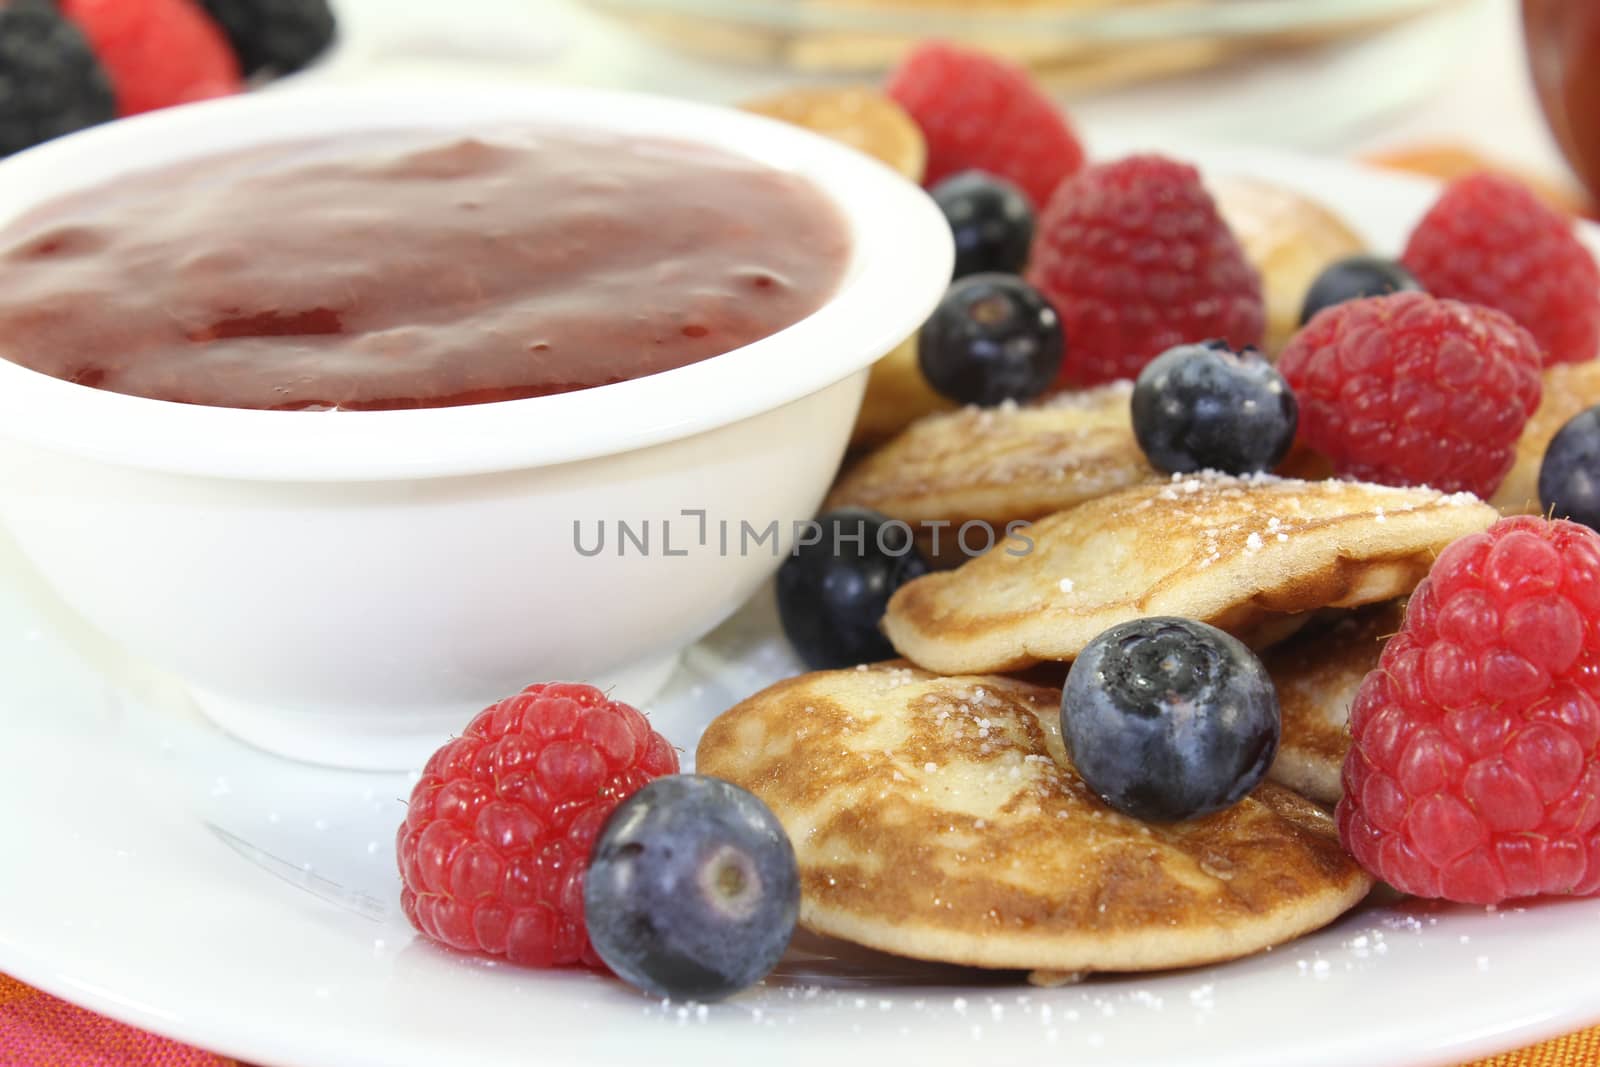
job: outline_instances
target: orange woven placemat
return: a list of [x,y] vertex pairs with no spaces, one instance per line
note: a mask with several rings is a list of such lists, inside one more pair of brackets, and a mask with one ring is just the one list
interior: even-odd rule
[[[0,1065],[23,1067],[244,1067],[235,1061],[204,1052],[123,1025],[40,992],[0,974]],[[1464,1067],[1596,1067],[1600,1062],[1600,1026],[1555,1041],[1487,1059]]]
[[0,1064],[19,1067],[235,1067],[233,1061],[128,1027],[40,992],[0,974]]
[[1594,1067],[1600,1063],[1600,1026],[1582,1032],[1526,1049],[1489,1058],[1468,1067]]

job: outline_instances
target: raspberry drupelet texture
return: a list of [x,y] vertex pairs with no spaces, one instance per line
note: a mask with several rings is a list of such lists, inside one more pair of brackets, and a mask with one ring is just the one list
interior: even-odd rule
[[1036,208],[1042,207],[1062,180],[1082,168],[1085,152],[1063,111],[1035,85],[1025,69],[983,53],[935,41],[916,46],[889,76],[885,91],[911,115],[921,129],[929,149],[924,182],[930,187],[963,170],[979,170],[1010,181],[1024,192]]
[[1353,745],[1343,769],[1343,797],[1336,812],[1342,840],[1359,862],[1377,876],[1409,894],[1485,905],[1537,895],[1595,895],[1600,892],[1600,534],[1571,522],[1518,516],[1449,546],[1411,598],[1402,630],[1387,643],[1380,664],[1361,685],[1350,716]]
[[1517,181],[1501,175],[1477,174],[1453,182],[1414,230],[1403,255],[1404,264],[1432,294],[1496,308],[1508,314],[1531,333],[1541,345],[1545,364],[1586,361],[1600,354],[1600,267],[1578,239],[1571,221]]
[[1147,363],[1175,345],[1221,339],[1236,351],[1261,344],[1265,321],[1261,282],[1192,166],[1148,154],[1090,167],[1061,185],[1039,221],[1028,278],[1058,309],[1067,339],[1067,354],[1058,384],[1086,386],[1137,376]]
[[1543,394],[1538,345],[1527,331],[1500,312],[1412,291],[1338,304],[1317,314],[1283,352],[1277,365],[1298,399],[1300,441],[1329,459],[1338,474],[1391,485],[1428,485],[1444,491],[1469,491],[1487,499],[1499,486],[1515,460],[1515,444]]
[[677,754],[639,712],[588,685],[536,684],[480,713],[461,736],[442,747],[429,761],[410,798],[408,813],[397,834],[398,863],[404,884],[400,901],[407,918],[427,937],[458,949],[490,953],[524,965],[601,964],[588,939],[583,911],[584,877],[595,839],[612,811],[647,782],[678,770]]

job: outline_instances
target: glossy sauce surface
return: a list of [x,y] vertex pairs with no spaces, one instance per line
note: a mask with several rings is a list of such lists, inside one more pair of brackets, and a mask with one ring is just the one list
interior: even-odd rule
[[51,203],[0,231],[0,356],[57,377],[116,392],[190,403],[262,409],[385,409],[455,405],[546,395],[637,378],[719,355],[779,331],[818,309],[834,291],[850,254],[847,226],[829,201],[804,179],[700,146],[552,130],[491,132],[467,137],[417,133],[271,147],[193,161]]

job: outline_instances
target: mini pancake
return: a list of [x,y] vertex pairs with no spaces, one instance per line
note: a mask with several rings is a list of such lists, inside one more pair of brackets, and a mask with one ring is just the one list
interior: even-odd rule
[[926,161],[926,144],[919,126],[901,106],[885,94],[866,86],[794,88],[744,102],[741,109],[801,126],[851,146],[883,162],[914,182],[921,182]]
[[1376,667],[1388,638],[1399,630],[1404,618],[1404,601],[1397,600],[1344,614],[1326,623],[1310,625],[1285,642],[1270,649],[1261,657],[1277,688],[1282,716],[1282,739],[1269,778],[1330,808],[1341,796],[1341,770],[1350,745],[1348,718],[1357,690],[1368,673]]
[[1178,615],[1205,621],[1248,640],[1264,626],[1277,631],[1284,616],[1391,600],[1412,591],[1445,545],[1492,525],[1499,513],[1471,495],[1339,481],[1308,482],[1257,475],[1243,479],[1207,473],[1132,487],[1042,519],[991,551],[951,571],[926,575],[900,587],[891,600],[882,625],[897,651],[920,666],[943,673],[1011,671],[1043,661],[1073,659],[1088,642],[1111,625],[1148,615]]
[[1318,274],[1333,261],[1365,250],[1365,243],[1344,220],[1323,205],[1287,187],[1253,178],[1223,176],[1207,182],[1223,217],[1262,278],[1268,325],[1263,349],[1271,355],[1280,351],[1298,329],[1305,295]]
[[1575,415],[1600,403],[1600,359],[1583,363],[1554,365],[1544,370],[1542,402],[1525,427],[1517,445],[1515,464],[1490,501],[1505,514],[1540,513],[1542,509],[1538,491],[1538,478],[1545,451],[1554,435]]
[[1131,430],[1130,382],[1119,382],[1082,392],[1063,394],[1038,405],[964,409],[921,418],[889,442],[860,460],[837,482],[824,507],[828,509],[849,506],[868,507],[909,523],[983,521],[999,532],[1013,520],[1030,521],[1130,485],[1162,478],[1148,463]]
[[918,359],[917,337],[913,336],[872,365],[860,411],[853,429],[850,444],[852,449],[865,449],[889,440],[918,419],[931,413],[953,410],[957,405],[935,391],[922,373]]
[[1362,900],[1373,882],[1341,848],[1333,821],[1324,810],[1269,782],[1231,810],[1169,826],[1142,823],[1106,808],[1070,767],[1059,732],[1060,691],[998,677],[938,677],[893,663],[811,674],[780,683],[732,708],[709,727],[699,746],[696,769],[750,789],[772,808],[796,847],[802,882],[801,923],[812,931],[899,955],[980,967],[1059,972],[1150,970],[1199,965],[1243,956],[1320,928]]

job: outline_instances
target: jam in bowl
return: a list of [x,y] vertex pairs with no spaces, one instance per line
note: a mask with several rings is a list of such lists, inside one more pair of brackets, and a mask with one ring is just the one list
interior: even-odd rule
[[0,230],[0,356],[70,381],[155,399],[247,408],[381,410],[522,399],[624,381],[696,362],[767,337],[815,312],[836,288],[850,248],[844,220],[813,183],[794,174],[700,145],[558,128],[516,128],[468,133],[418,132],[338,138],[221,154],[137,174],[48,203]]
[[622,698],[646,703],[684,647],[728,616],[771,574],[836,473],[871,363],[912,334],[943,292],[953,259],[947,225],[923,192],[853,150],[756,116],[686,102],[589,90],[461,86],[453,88],[298,89],[178,108],[67,137],[0,163],[0,516],[27,558],[69,606],[151,665],[178,676],[204,712],[242,738],[291,757],[356,767],[411,768],[479,708],[537,678],[613,684]]

